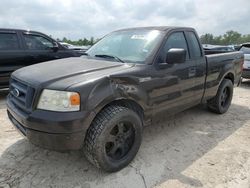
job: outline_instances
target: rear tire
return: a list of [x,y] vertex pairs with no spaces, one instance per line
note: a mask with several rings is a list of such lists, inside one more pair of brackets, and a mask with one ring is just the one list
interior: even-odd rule
[[230,107],[233,95],[233,85],[232,81],[228,79],[224,79],[220,85],[217,92],[216,96],[208,101],[207,104],[209,110],[216,113],[221,114],[226,113],[229,108]]
[[123,168],[129,164],[133,159],[137,153],[141,144],[142,134],[142,123],[141,119],[137,113],[130,109],[122,106],[112,105],[105,108],[96,116],[87,132],[84,144],[84,151],[85,155],[90,162],[97,167],[109,172],[117,171]]

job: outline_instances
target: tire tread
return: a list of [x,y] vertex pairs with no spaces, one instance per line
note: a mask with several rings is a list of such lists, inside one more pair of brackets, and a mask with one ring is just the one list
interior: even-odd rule
[[232,88],[233,86],[233,85],[232,81],[228,79],[224,79],[221,83],[216,94],[216,96],[211,99],[207,102],[207,106],[209,110],[215,113],[219,114],[223,114],[225,112],[222,112],[219,108],[219,95],[221,91],[221,90],[227,83],[228,82],[232,83]]
[[95,166],[99,168],[101,168],[101,167],[97,159],[96,158],[94,151],[94,149],[96,146],[96,140],[97,138],[101,133],[104,128],[106,123],[113,118],[116,114],[120,113],[125,110],[130,110],[127,108],[122,106],[114,105],[110,105],[112,106],[108,106],[101,111],[95,118],[92,123],[87,132],[84,145],[84,152],[87,159]]

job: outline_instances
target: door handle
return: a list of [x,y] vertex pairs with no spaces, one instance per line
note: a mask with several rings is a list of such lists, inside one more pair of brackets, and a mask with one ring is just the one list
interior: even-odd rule
[[188,76],[190,77],[194,77],[196,74],[196,67],[190,67],[188,70]]

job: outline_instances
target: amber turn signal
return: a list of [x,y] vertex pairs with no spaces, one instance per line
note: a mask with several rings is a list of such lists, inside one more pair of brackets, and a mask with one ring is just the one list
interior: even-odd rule
[[80,105],[80,95],[77,93],[75,93],[70,96],[70,101],[71,105]]

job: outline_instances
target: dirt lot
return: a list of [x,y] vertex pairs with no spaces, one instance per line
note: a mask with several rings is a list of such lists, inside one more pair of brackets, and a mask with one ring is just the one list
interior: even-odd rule
[[228,113],[222,115],[218,115],[208,112],[204,106],[199,106],[181,113],[165,122],[145,128],[143,142],[139,152],[133,162],[128,167],[117,173],[107,174],[91,166],[80,152],[74,152],[60,153],[39,148],[34,146],[20,136],[11,125],[6,115],[5,102],[6,92],[0,94],[0,124],[1,128],[0,137],[0,187],[82,187],[86,188],[91,187],[127,187],[131,188],[150,187],[219,187],[250,187],[250,81],[242,84],[240,88],[235,89],[235,94],[233,99],[233,103]]

